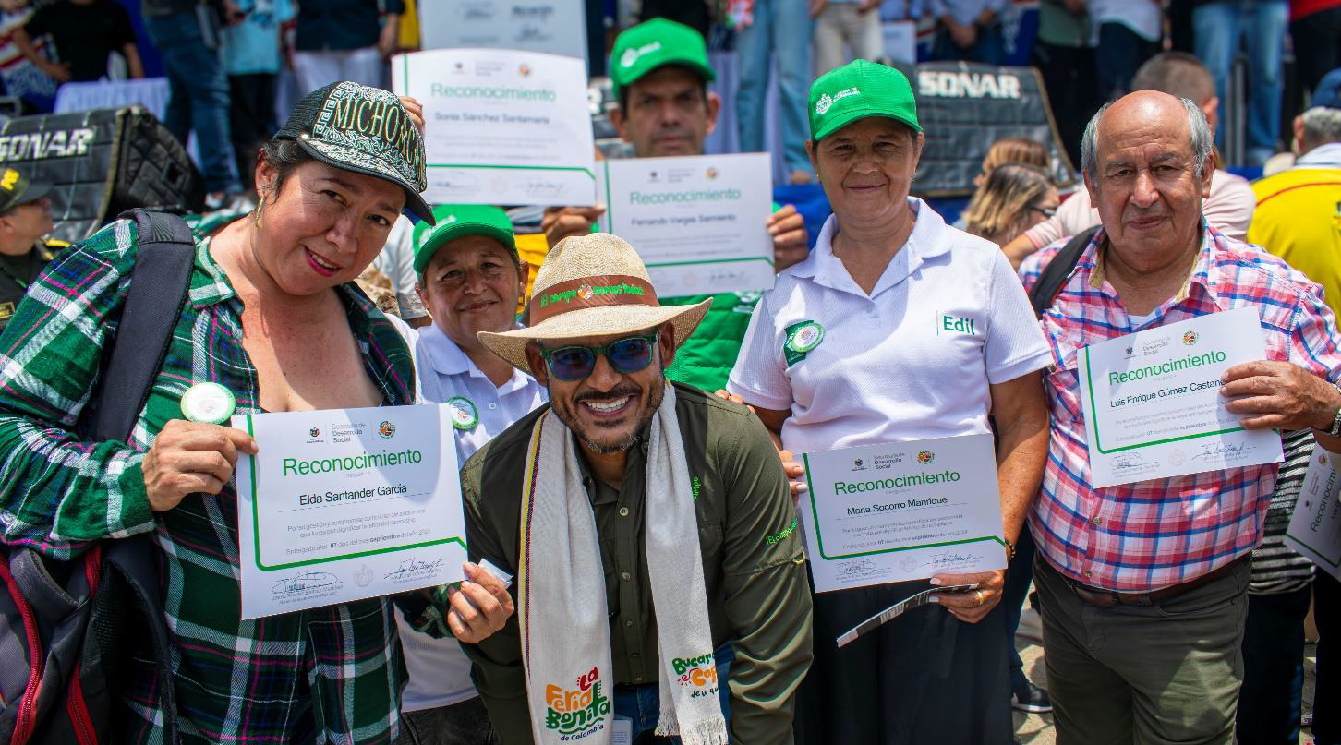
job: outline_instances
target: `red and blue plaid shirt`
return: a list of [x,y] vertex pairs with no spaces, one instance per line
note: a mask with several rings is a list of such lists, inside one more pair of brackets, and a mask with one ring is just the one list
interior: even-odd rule
[[[1102,257],[1103,231],[1098,232],[1041,322],[1054,356],[1055,367],[1047,374],[1046,386],[1052,423],[1042,492],[1028,517],[1039,550],[1062,574],[1087,585],[1123,592],[1146,592],[1195,579],[1245,554],[1260,542],[1263,522],[1274,487],[1277,464],[1259,465],[1103,488],[1092,487],[1077,371],[1078,352],[1082,347],[1145,329],[1247,305],[1260,313],[1268,359],[1293,363],[1334,382],[1341,374],[1335,318],[1323,301],[1321,287],[1267,252],[1204,227],[1202,249],[1183,289],[1158,307],[1145,326],[1136,327],[1111,283],[1105,282]],[[1019,272],[1028,291],[1065,242],[1041,250],[1024,262]]]

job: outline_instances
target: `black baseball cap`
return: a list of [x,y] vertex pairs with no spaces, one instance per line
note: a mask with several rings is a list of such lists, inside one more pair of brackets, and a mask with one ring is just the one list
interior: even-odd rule
[[43,182],[32,182],[21,172],[11,167],[4,167],[0,172],[0,212],[5,211],[17,206],[37,200],[47,195],[51,189],[51,184]]
[[276,138],[292,139],[311,156],[336,168],[377,177],[400,186],[406,193],[406,209],[421,220],[434,224],[432,211],[420,194],[427,186],[425,167],[426,155],[423,139],[397,96],[389,91],[369,87],[350,81],[340,81],[311,92],[301,98],[283,127],[275,134]]

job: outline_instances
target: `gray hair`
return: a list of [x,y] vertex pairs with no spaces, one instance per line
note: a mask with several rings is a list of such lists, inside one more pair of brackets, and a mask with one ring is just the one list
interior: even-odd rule
[[[1213,161],[1213,138],[1208,121],[1198,105],[1187,98],[1178,98],[1187,113],[1190,133],[1191,147],[1194,159],[1194,176],[1199,179],[1208,160]],[[1081,165],[1083,174],[1093,179],[1097,168],[1097,130],[1102,117],[1112,105],[1112,101],[1104,104],[1094,115],[1087,125],[1082,136],[1081,151]]]
[[1317,106],[1309,109],[1300,115],[1302,132],[1300,146],[1309,149],[1328,143],[1341,142],[1341,109]]

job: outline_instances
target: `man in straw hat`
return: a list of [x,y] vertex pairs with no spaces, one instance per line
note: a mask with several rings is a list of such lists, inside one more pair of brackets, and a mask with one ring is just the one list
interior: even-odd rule
[[462,477],[471,560],[484,560],[515,574],[516,614],[501,631],[466,649],[476,666],[475,680],[502,743],[609,743],[616,729],[638,734],[676,735],[688,745],[746,742],[756,745],[791,742],[791,700],[811,661],[811,607],[800,538],[786,478],[765,428],[748,409],[687,386],[668,383],[663,371],[708,310],[711,300],[688,306],[662,306],[634,249],[616,235],[591,234],[566,238],[553,248],[538,272],[529,306],[530,328],[478,335],[487,348],[547,386],[551,401],[498,435],[466,462]]

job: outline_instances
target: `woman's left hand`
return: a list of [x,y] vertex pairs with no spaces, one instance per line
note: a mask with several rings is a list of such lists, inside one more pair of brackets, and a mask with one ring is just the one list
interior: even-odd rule
[[995,570],[994,571],[971,573],[953,573],[937,574],[932,578],[935,583],[942,586],[977,583],[978,589],[964,593],[940,593],[932,596],[931,601],[942,605],[959,620],[969,623],[978,623],[1000,602],[1003,593],[1005,570]]
[[425,123],[423,116],[423,106],[416,98],[400,94],[399,99],[406,111],[415,127],[422,135],[424,131]]

